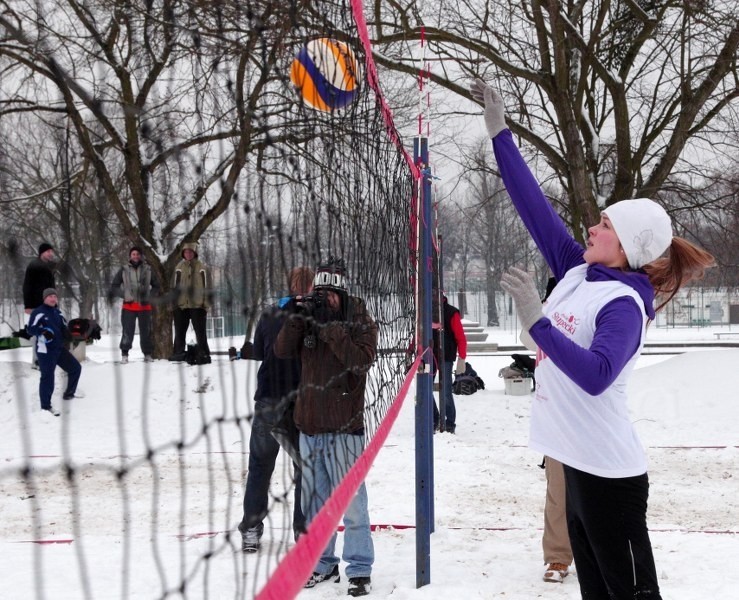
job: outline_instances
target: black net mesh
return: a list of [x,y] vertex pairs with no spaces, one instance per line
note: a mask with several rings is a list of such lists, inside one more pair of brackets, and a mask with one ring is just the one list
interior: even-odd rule
[[[333,257],[344,260],[347,289],[341,300],[364,320],[308,317],[319,339],[329,324],[351,335],[376,325],[376,338],[359,360],[351,350],[332,350],[331,359],[343,364],[318,392],[330,398],[330,386],[343,385],[347,394],[366,384],[361,418],[350,427],[361,445],[335,448],[348,464],[373,436],[401,386],[414,330],[411,217],[414,178],[376,93],[367,83],[366,57],[348,2],[111,2],[37,3],[4,12],[2,25],[15,50],[0,57],[8,79],[3,127],[10,149],[21,149],[24,132],[47,131],[24,178],[2,177],[6,195],[21,212],[42,209],[46,220],[28,229],[18,212],[6,212],[5,234],[17,240],[8,247],[17,293],[3,304],[5,321],[21,322],[20,282],[37,239],[58,239],[56,276],[62,311],[68,317],[94,317],[103,329],[103,341],[71,345],[84,358],[78,398],[62,401],[67,376],[58,368],[52,403],[62,411],[60,419],[39,410],[38,372],[30,370],[31,348],[12,349],[18,358],[3,364],[6,432],[0,482],[11,501],[4,508],[3,536],[20,542],[18,564],[32,564],[19,595],[62,598],[135,597],[253,597],[294,542],[294,465],[285,450],[277,453],[276,463],[250,464],[250,439],[257,435],[276,452],[272,424],[300,394],[282,394],[255,422],[258,360],[229,360],[228,348],[247,349],[264,310],[288,294],[288,274],[296,265],[313,268]],[[121,300],[107,289],[136,242],[162,287],[152,301],[156,361],[145,363],[134,338],[129,364],[121,365]],[[193,242],[204,267],[209,306],[203,318],[211,358],[170,363],[172,310],[183,297],[173,278],[184,244]],[[344,108],[326,111],[303,102],[291,78],[294,58],[310,43],[326,44],[338,61],[303,68],[312,81],[343,68],[334,92],[321,100]],[[242,521],[244,485],[249,472],[261,469],[266,482],[266,513]],[[260,552],[243,554],[241,530],[263,527]],[[294,304],[277,310],[278,319],[300,313]],[[199,317],[189,314],[188,343]]]

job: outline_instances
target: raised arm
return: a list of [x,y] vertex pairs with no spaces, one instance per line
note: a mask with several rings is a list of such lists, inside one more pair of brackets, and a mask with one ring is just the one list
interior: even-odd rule
[[582,263],[584,250],[574,239],[568,231],[564,223],[544,195],[538,183],[525,162],[513,140],[512,134],[505,124],[505,114],[502,99],[493,89],[477,79],[470,88],[475,99],[484,103],[486,128],[492,140],[493,149],[502,179],[517,211],[556,278],[561,279],[567,270]]

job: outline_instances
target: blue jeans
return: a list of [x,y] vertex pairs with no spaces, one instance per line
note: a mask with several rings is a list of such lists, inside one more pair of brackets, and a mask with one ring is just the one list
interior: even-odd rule
[[[353,465],[362,452],[364,444],[363,435],[332,433],[318,434],[311,436],[300,433],[300,454],[303,461],[302,480],[302,508],[308,522],[312,521],[330,495]],[[346,577],[370,577],[374,558],[374,550],[371,534],[366,487],[362,482],[342,519],[345,527],[342,559],[347,563]],[[322,574],[328,574],[340,560],[335,554],[336,533],[334,533],[313,571]]]
[[[440,392],[445,404],[446,429],[454,429],[456,425],[456,409],[452,392],[454,361],[443,361],[442,366],[443,371],[442,373],[441,388]],[[435,425],[439,425],[439,410],[434,403],[434,421]]]

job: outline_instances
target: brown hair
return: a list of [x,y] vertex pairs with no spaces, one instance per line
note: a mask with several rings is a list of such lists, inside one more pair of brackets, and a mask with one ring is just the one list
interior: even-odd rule
[[702,279],[706,269],[715,266],[715,260],[712,255],[684,239],[679,237],[673,237],[667,257],[660,258],[642,267],[646,273],[660,302],[661,302],[654,312],[661,310],[675,295],[682,286],[693,280]]
[[313,283],[314,275],[314,271],[307,267],[295,267],[288,273],[288,284],[290,294],[306,294],[310,290]]

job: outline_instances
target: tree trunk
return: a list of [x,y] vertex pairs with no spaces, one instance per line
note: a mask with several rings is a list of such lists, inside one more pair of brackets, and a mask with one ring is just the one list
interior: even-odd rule
[[499,326],[499,319],[497,310],[496,297],[495,284],[493,272],[487,264],[486,269],[487,273],[486,278],[487,308],[487,326],[492,327]]
[[153,315],[152,331],[154,346],[153,358],[160,358],[167,359],[172,354],[173,348],[172,330],[173,316],[173,308],[171,304],[167,303],[156,305]]

